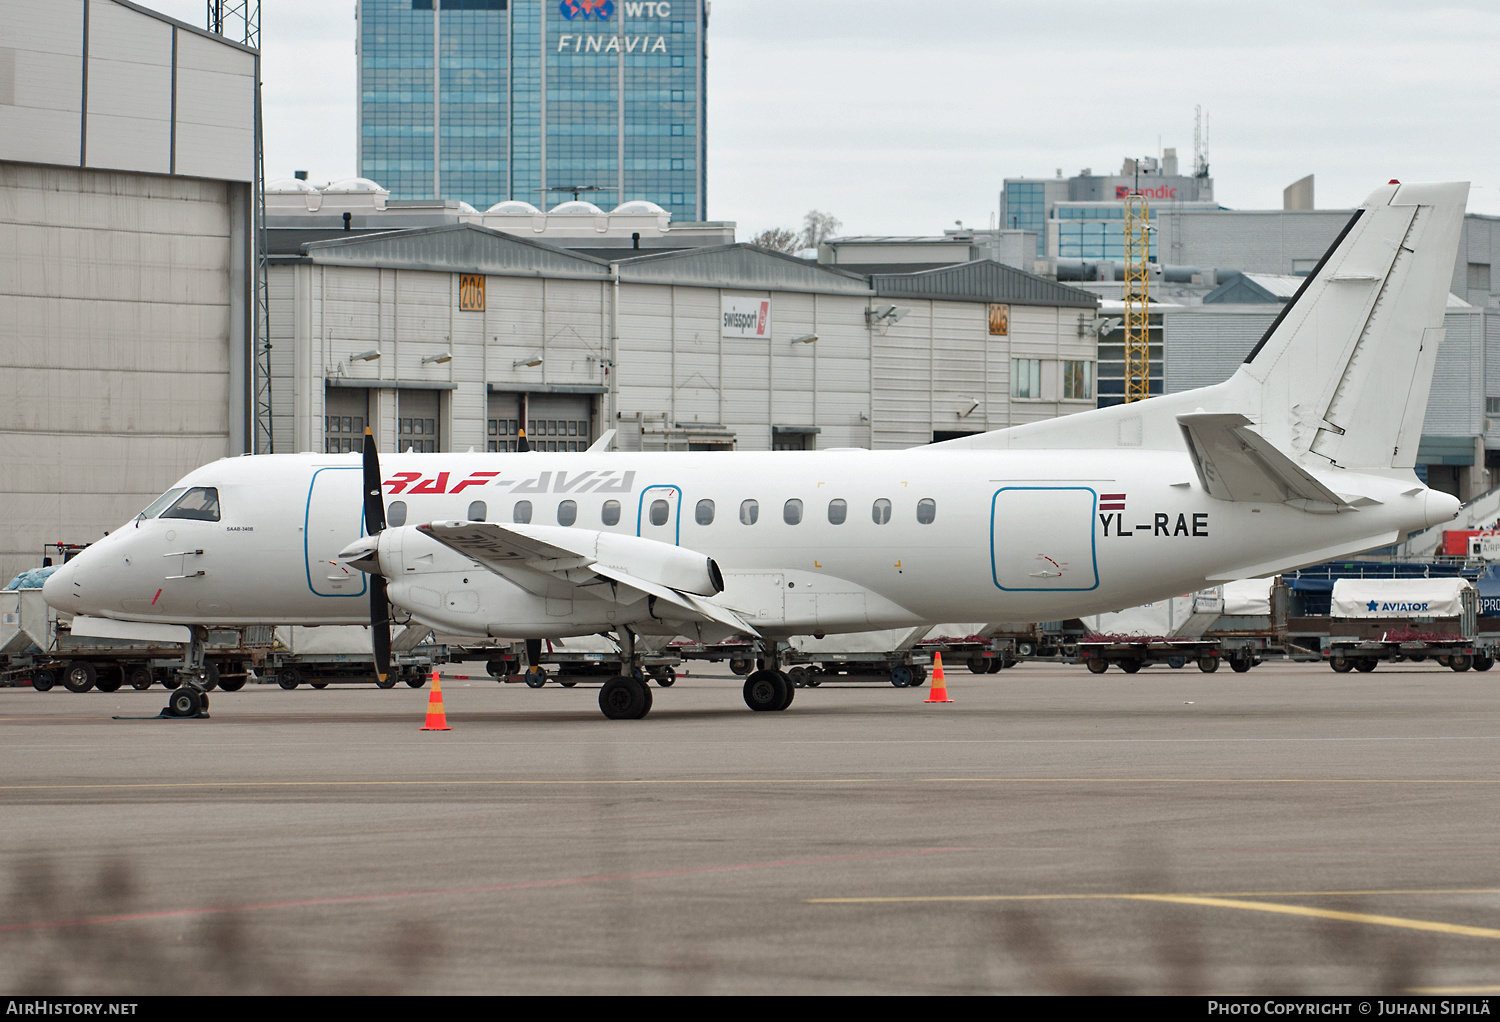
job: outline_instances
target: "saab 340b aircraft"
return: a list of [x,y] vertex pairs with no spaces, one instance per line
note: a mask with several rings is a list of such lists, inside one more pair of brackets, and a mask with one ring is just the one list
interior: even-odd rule
[[[191,473],[139,515],[65,565],[44,584],[47,602],[115,635],[151,622],[193,626],[188,665],[202,665],[202,625],[371,623],[378,671],[388,672],[391,617],[452,633],[537,639],[612,632],[626,665],[637,664],[636,635],[750,636],[765,660],[743,686],[752,710],[784,710],[795,690],[778,667],[778,643],[793,635],[893,628],[945,620],[1056,620],[1142,604],[1215,582],[1260,576],[1365,550],[1455,517],[1460,502],[1419,482],[1413,472],[1468,190],[1467,184],[1391,184],[1371,194],[1235,374],[1223,384],[903,451],[836,450],[801,453],[407,453],[378,460],[368,437],[364,457],[301,453],[223,459]],[[601,690],[600,707],[611,718],[643,718],[651,693],[628,665]],[[175,711],[197,713],[203,694],[189,684],[174,695]]]

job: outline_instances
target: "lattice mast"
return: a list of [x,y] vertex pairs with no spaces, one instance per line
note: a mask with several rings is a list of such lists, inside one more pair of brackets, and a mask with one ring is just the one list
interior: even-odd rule
[[[251,452],[257,454],[273,452],[267,251],[265,217],[265,189],[262,91],[258,60],[255,102],[255,175],[252,200],[255,289],[255,305],[250,342],[253,353],[251,387],[254,404],[254,423],[252,427]],[[207,0],[207,26],[210,31],[260,51],[260,0]]]
[[1125,398],[1126,403],[1147,399],[1150,395],[1149,310],[1149,203],[1138,189],[1124,198],[1123,234],[1125,263],[1124,316]]

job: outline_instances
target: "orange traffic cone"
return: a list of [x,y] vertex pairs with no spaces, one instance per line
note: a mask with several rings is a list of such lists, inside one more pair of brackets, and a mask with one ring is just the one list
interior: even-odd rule
[[949,703],[953,701],[949,696],[947,691],[940,653],[935,653],[933,674],[928,697],[924,702],[929,703]]
[[425,726],[420,730],[427,731],[443,731],[452,730],[447,726],[438,672],[434,670],[431,677],[432,684]]

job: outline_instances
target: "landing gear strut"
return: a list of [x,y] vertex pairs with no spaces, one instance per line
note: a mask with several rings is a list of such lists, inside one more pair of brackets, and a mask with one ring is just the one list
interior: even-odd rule
[[649,713],[653,701],[651,691],[644,679],[644,673],[637,662],[635,635],[628,627],[620,627],[617,634],[621,655],[621,675],[607,680],[601,689],[599,699],[600,710],[610,719],[641,719]]
[[217,668],[205,659],[207,631],[199,626],[193,626],[191,639],[184,651],[184,667],[177,672],[181,683],[171,692],[167,706],[162,710],[162,716],[183,718],[206,717],[209,706],[208,690],[217,684]]
[[781,648],[779,644],[770,644],[765,649],[760,668],[749,674],[743,688],[743,696],[748,707],[756,711],[778,711],[787,709],[794,699],[796,687],[789,675],[780,669],[780,658]]

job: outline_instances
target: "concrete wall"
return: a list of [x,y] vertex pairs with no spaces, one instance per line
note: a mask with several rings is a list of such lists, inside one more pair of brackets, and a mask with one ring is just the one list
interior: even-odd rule
[[126,521],[186,472],[229,451],[230,309],[230,188],[228,183],[0,162],[0,450],[0,575],[37,565],[46,541],[86,542]]

